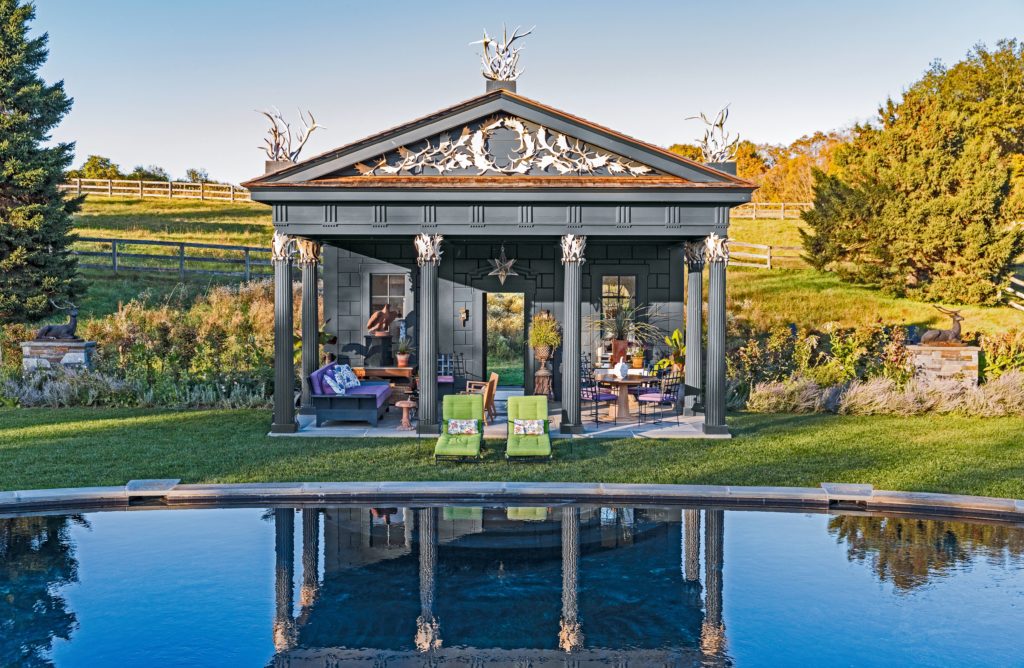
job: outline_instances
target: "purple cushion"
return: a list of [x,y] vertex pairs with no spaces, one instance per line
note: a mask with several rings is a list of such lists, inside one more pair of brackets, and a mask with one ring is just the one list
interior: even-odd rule
[[653,403],[671,402],[676,398],[669,394],[652,393],[638,396],[638,401]]
[[595,392],[588,390],[583,390],[580,397],[589,401],[613,401],[618,399],[618,396],[614,394],[602,392]]
[[438,383],[454,383],[454,376],[450,375],[440,375],[436,378]]
[[384,405],[392,393],[391,385],[382,383],[378,384],[364,384],[356,387],[348,389],[346,393],[347,396],[359,395],[364,396],[372,396],[376,397],[376,404],[378,408]]
[[331,363],[314,372],[310,376],[311,393],[321,395],[325,394],[332,395],[336,394],[330,386],[323,382],[323,377],[326,372],[332,368],[335,364]]

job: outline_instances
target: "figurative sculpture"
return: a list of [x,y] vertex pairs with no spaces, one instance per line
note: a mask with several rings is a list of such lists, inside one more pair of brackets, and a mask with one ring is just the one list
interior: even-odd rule
[[390,329],[393,322],[397,319],[398,315],[391,308],[389,303],[385,303],[380,310],[374,312],[369,319],[366,326],[368,331],[375,336],[380,337],[386,337],[390,336]]
[[48,340],[52,339],[69,340],[77,340],[76,332],[78,309],[73,303],[67,302],[63,307],[50,299],[51,304],[59,310],[69,310],[69,322],[62,324],[56,324],[46,325],[39,329],[35,337],[36,340]]
[[930,329],[925,331],[921,337],[921,344],[935,344],[940,343],[961,344],[961,323],[964,319],[958,311],[950,310],[938,306],[934,307],[941,312],[951,317],[952,324],[950,329]]

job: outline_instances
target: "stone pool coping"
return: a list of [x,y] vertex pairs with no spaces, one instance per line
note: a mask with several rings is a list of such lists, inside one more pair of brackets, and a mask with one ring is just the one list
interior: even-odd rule
[[995,518],[1024,523],[1024,500],[990,497],[878,490],[867,484],[823,483],[818,487],[791,487],[649,484],[423,481],[419,482],[299,482],[219,484],[182,484],[176,479],[134,480],[123,486],[0,491],[0,513],[111,508],[273,504],[375,503],[394,502],[434,504],[439,503],[638,503],[826,511],[839,510]]

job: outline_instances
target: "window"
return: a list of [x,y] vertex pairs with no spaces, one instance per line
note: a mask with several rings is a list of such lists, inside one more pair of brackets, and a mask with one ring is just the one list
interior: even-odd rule
[[371,314],[381,309],[385,303],[390,304],[392,310],[398,318],[405,318],[406,274],[371,274],[370,303]]
[[602,277],[601,308],[603,318],[611,318],[621,309],[629,309],[634,307],[636,303],[636,276],[615,276],[607,275]]

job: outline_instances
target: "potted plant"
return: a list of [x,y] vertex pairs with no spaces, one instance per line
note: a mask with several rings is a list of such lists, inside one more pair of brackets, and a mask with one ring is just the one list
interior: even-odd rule
[[397,366],[401,368],[408,367],[411,355],[414,351],[411,338],[405,337],[399,339],[396,351],[396,358]]
[[533,348],[535,357],[538,362],[538,368],[535,373],[534,386],[534,393],[538,395],[551,395],[551,380],[552,372],[547,369],[547,363],[551,358],[555,349],[561,344],[561,335],[559,323],[551,316],[550,311],[544,310],[531,319],[528,335],[528,343]]
[[610,339],[611,361],[614,365],[628,356],[630,345],[642,346],[656,342],[663,335],[660,329],[646,321],[657,315],[654,309],[642,305],[638,306],[617,308],[607,315],[589,318],[591,328],[602,333],[605,337]]
[[628,354],[631,360],[632,369],[642,369],[644,365],[645,353],[643,346],[633,345],[628,348]]
[[664,342],[667,347],[667,355],[659,361],[656,366],[657,369],[670,368],[677,373],[682,371],[685,360],[685,356],[686,348],[683,335],[679,329],[675,329],[670,336],[664,336]]

